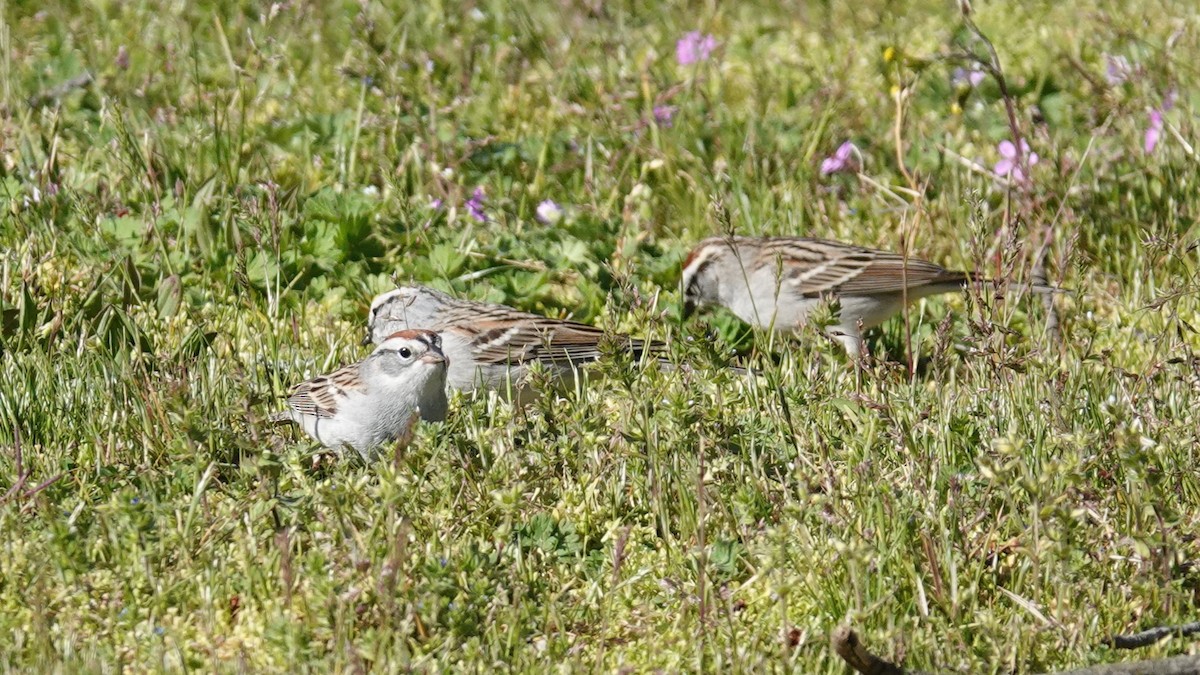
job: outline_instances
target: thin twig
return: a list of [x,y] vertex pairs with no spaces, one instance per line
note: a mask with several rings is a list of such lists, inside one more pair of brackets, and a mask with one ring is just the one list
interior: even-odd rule
[[1104,83],[1095,77],[1087,67],[1083,64],[1073,55],[1067,52],[1063,52],[1062,56],[1079,74],[1087,80],[1092,87],[1094,94],[1098,96],[1108,90]]
[[941,151],[962,165],[969,170],[980,174],[996,182],[1007,189],[1012,186],[1013,182],[1006,177],[998,175],[986,167],[968,158],[941,144],[935,146]]
[[30,474],[24,471],[23,462],[23,454],[19,427],[14,427],[14,439],[16,479],[13,485],[0,498],[0,504],[7,502],[10,497],[18,493],[24,486],[28,479]]
[[1200,621],[1185,624],[1172,626],[1159,626],[1133,634],[1117,635],[1105,641],[1106,644],[1119,649],[1133,649],[1151,645],[1167,637],[1183,637],[1200,632]]
[[910,672],[871,653],[861,642],[855,631],[848,626],[842,625],[833,631],[831,638],[831,644],[835,652],[855,671],[864,675],[905,675]]
[[904,87],[899,87],[894,97],[896,108],[893,131],[897,163],[912,192],[915,196],[913,206],[917,206],[915,220],[910,227],[906,213],[902,220],[902,248],[901,253],[903,257],[902,274],[902,299],[906,361],[910,378],[915,378],[918,366],[913,357],[912,339],[908,292],[908,268],[909,254],[922,211],[920,207],[922,193],[915,179],[904,164],[903,149],[903,131],[904,107],[906,96]]
[[18,493],[24,486],[30,474],[20,474],[12,486],[7,490],[3,496],[0,496],[0,504],[7,502],[10,497]]
[[998,54],[993,44],[968,15],[963,15],[964,24],[985,46],[991,60],[976,59],[979,64],[987,69],[997,83],[1001,97],[1004,102],[1015,149],[1015,161],[1024,171],[1024,175],[1029,176],[1029,167],[1026,154],[1022,149],[1022,137],[1013,99],[1009,90],[1006,78],[1003,73]]
[[94,76],[89,72],[85,72],[79,75],[51,88],[30,97],[27,102],[30,108],[37,109],[55,103],[76,89],[81,89],[86,87],[94,81]]
[[65,474],[65,472],[60,472],[26,492],[24,496],[29,497],[33,496],[45,489],[62,478]]
[[1060,672],[1059,675],[1200,675],[1200,656],[1178,656],[1178,657],[1093,666],[1069,671]]
[[1172,135],[1180,144],[1191,159],[1195,160],[1197,159],[1195,150],[1191,144],[1185,139],[1176,126],[1169,122],[1165,122],[1165,126]]
[[915,198],[921,197],[918,192],[899,186],[885,186],[864,173],[860,172],[857,175],[859,180],[874,188],[881,193],[886,195],[896,200],[901,208],[909,208],[913,206],[896,192],[900,192]]
[[[855,671],[864,675],[923,675],[918,671],[910,671],[876,656],[863,645],[855,631],[843,624],[832,632],[831,645],[834,651]],[[1145,675],[1151,673],[1158,675],[1200,675],[1200,655],[1177,657],[1092,666],[1068,671],[1061,671],[1056,675]],[[1197,627],[1192,632],[1200,632],[1200,622],[1181,626],[1154,629],[1137,635],[1142,635],[1165,630],[1169,634],[1188,627]],[[1120,636],[1125,639],[1137,636]]]

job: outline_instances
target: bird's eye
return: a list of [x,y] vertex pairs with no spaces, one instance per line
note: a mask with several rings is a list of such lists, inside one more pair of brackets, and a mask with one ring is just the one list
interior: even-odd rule
[[398,352],[402,358],[407,358],[411,357],[412,353],[410,349],[406,347],[403,347],[398,350]]

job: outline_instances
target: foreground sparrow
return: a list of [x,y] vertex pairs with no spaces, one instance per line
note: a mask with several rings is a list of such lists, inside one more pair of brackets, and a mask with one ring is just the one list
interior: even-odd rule
[[[700,243],[685,259],[682,276],[685,316],[699,308],[720,304],[751,325],[790,333],[804,325],[812,311],[826,301],[837,298],[840,308],[833,323],[824,330],[841,344],[853,358],[862,355],[862,330],[876,326],[900,311],[906,302],[936,294],[963,290],[969,283],[986,281],[973,273],[951,271],[931,262],[829,240],[793,237],[712,237]],[[1036,292],[1052,292],[1052,286],[1034,285],[1029,287]]]
[[370,450],[383,443],[396,439],[406,446],[418,417],[432,421],[444,420],[447,406],[445,388],[448,363],[437,334],[426,330],[402,330],[383,337],[378,347],[364,360],[294,386],[287,400],[289,409],[272,415],[271,421],[290,421],[301,425],[308,434],[329,448],[337,450],[349,445],[370,460]]
[[[438,331],[450,362],[447,381],[450,388],[465,391],[481,388],[505,391],[510,383],[519,389],[530,365],[538,362],[562,379],[570,379],[578,366],[595,361],[600,357],[599,345],[606,333],[597,327],[572,321],[554,319],[504,306],[457,299],[431,288],[410,285],[376,296],[370,307],[366,342],[378,342],[394,331],[406,328],[419,328]],[[637,359],[645,352],[658,352],[663,345],[615,334],[616,339]]]

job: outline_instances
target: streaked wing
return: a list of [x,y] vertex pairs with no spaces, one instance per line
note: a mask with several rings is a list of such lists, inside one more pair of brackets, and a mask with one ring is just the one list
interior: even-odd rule
[[829,294],[843,294],[860,295],[880,293],[895,293],[931,284],[956,283],[967,280],[965,274],[949,271],[936,264],[913,257],[905,258],[899,254],[849,245],[834,241],[810,239],[773,240],[773,245],[765,248],[762,255],[764,265],[780,264],[782,272],[784,284],[800,297],[818,297]]
[[[520,320],[493,321],[481,327],[474,340],[477,354],[481,361],[497,364],[523,363],[537,361],[550,365],[580,364],[597,360],[600,356],[599,344],[606,334],[601,328],[581,323],[551,319],[534,315],[526,315]],[[644,341],[617,335],[614,339],[628,341],[628,347],[636,356],[646,349]]]
[[861,294],[887,292],[899,292],[904,289],[912,289],[937,284],[961,283],[967,281],[965,273],[949,271],[939,265],[923,260],[910,257],[906,260],[902,255],[882,252],[876,256],[875,260],[858,275],[839,288],[837,292],[846,293]]
[[[428,294],[439,301],[422,316],[409,307],[407,313],[407,326],[440,330],[452,329],[466,334],[480,364],[505,365],[539,361],[549,365],[569,365],[595,361],[601,355],[598,345],[606,334],[601,328],[578,322],[554,319],[506,306],[452,298],[443,294]],[[617,335],[613,339],[626,341],[631,352],[638,356],[647,349],[644,341]],[[648,348],[659,351],[663,346],[655,343]]]
[[557,321],[543,317],[526,316],[518,319],[507,314],[503,320],[493,319],[478,326],[479,330],[473,339],[476,354],[481,361],[498,365],[541,361],[551,364],[562,361],[571,362],[581,362],[593,360],[598,356],[597,342],[603,332],[590,326]]
[[575,322],[543,320],[543,324],[550,324],[552,328],[549,333],[550,337],[548,345],[544,339],[538,354],[539,360],[551,360],[556,362],[566,360],[572,363],[582,363],[598,360],[601,355],[600,343],[605,340],[611,340],[630,352],[637,359],[646,351],[658,352],[665,349],[665,345],[658,343],[651,343],[647,345],[646,341],[620,334],[610,334],[597,327]]
[[338,401],[346,397],[349,392],[365,390],[365,386],[359,376],[359,364],[353,364],[339,369],[328,375],[318,377],[295,386],[287,399],[288,405],[301,414],[321,418],[331,418],[336,415],[338,408]]

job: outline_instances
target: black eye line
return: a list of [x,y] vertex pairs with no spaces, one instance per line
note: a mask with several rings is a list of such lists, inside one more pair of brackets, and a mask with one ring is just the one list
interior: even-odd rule
[[398,299],[402,299],[404,296],[398,294],[391,297],[375,306],[371,310],[371,317],[376,317],[383,308],[395,303]]
[[700,262],[691,276],[690,281],[684,289],[684,293],[685,297],[698,294],[692,289],[696,289],[698,285],[698,280],[700,276],[713,261],[709,258]]

